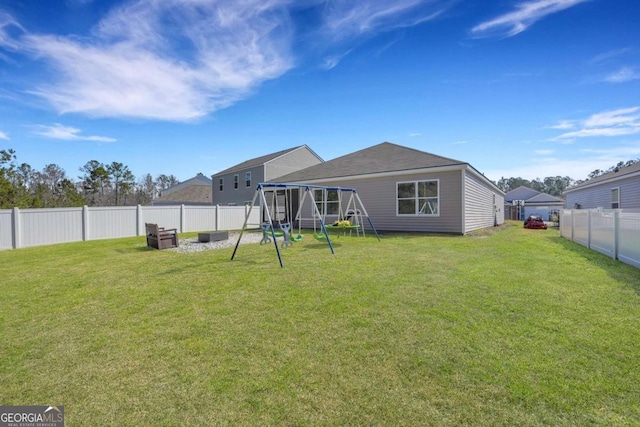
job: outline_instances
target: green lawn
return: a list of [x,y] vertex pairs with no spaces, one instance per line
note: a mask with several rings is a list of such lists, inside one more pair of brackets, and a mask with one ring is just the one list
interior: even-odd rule
[[143,237],[0,251],[0,405],[64,405],[67,426],[285,425],[492,426],[640,426],[640,271],[560,238],[556,230],[525,230],[515,223],[497,232],[470,236],[384,235],[379,243],[374,237],[334,239],[336,255],[309,236],[283,252],[285,268],[280,269],[273,246],[242,245],[233,261],[229,261],[232,249],[184,254],[146,249]]

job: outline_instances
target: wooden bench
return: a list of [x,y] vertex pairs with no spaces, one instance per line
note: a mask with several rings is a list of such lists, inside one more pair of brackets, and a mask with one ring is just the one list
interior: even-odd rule
[[162,227],[159,228],[157,224],[145,223],[147,243],[148,247],[150,247],[161,250],[162,249],[177,247],[179,246],[177,231],[176,229],[165,229]]

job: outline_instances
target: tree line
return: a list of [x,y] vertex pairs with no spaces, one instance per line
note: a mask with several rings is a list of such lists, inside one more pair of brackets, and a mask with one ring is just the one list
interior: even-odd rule
[[[18,164],[14,149],[0,150],[0,210],[14,207],[27,208],[34,208],[88,206],[110,206],[147,205],[164,190],[179,183],[174,175],[159,174],[155,179],[148,173],[137,179],[125,164],[117,162],[105,164],[92,159],[79,169],[82,174],[75,180],[67,175],[64,169],[55,164],[48,164],[40,171],[36,171],[27,163]],[[586,180],[575,180],[567,176],[557,176],[528,180],[520,177],[502,178],[494,184],[503,191],[507,192],[523,186],[561,198],[566,189],[581,183]],[[640,161],[636,159],[622,162],[603,170],[597,168],[588,175],[587,180],[612,172]]]
[[588,180],[593,179],[605,174],[615,172],[622,168],[630,166],[640,161],[640,159],[634,159],[636,160],[621,161],[607,169],[597,169],[589,173],[586,180],[575,180],[567,176],[561,177],[562,176],[548,177],[541,179],[537,178],[531,181],[520,177],[514,178],[501,178],[496,184],[502,191],[507,192],[517,188],[523,186],[558,197],[562,197],[563,192],[570,187],[580,184]]
[[179,183],[175,176],[162,174],[154,178],[148,173],[137,179],[127,166],[118,162],[104,164],[96,160],[91,160],[78,170],[82,173],[76,180],[69,176],[63,168],[56,164],[48,164],[39,172],[26,163],[18,163],[15,150],[0,150],[0,209],[17,207],[22,208],[38,208],[88,206],[116,206],[147,205],[164,190]]

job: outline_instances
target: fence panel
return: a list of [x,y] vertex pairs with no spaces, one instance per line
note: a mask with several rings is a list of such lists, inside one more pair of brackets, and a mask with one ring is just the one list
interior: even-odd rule
[[63,243],[83,240],[83,208],[58,208],[54,209],[28,209],[20,210],[20,216],[19,220],[20,224],[19,235],[20,246],[23,247]]
[[610,210],[608,211],[592,211],[590,215],[590,248],[611,257],[615,259],[616,254],[615,241],[616,232],[615,227],[615,212]]
[[167,229],[176,228],[178,232],[182,232],[181,225],[181,206],[177,205],[178,206],[146,206],[142,208],[142,216],[143,220],[141,225],[144,230],[144,223],[154,223]]
[[561,215],[560,220],[560,232],[561,236],[568,239],[572,239],[572,226],[573,228],[572,219],[572,214],[571,210],[562,210],[560,214]]
[[[243,206],[236,207],[218,206],[163,206],[91,207],[39,209],[16,209],[0,210],[0,250],[22,247],[100,239],[136,236],[145,234],[144,222],[156,223],[165,228],[175,228],[180,232],[189,232],[215,230],[233,230],[242,228],[245,218],[247,208]],[[260,209],[252,209],[249,226],[258,226],[260,217]]]
[[[232,230],[241,229],[245,220],[247,211],[250,207],[240,206],[232,206],[220,211],[218,219],[218,225],[221,230]],[[261,209],[255,208],[251,210],[248,227],[256,226],[259,224],[260,210]]]
[[215,205],[214,207],[208,206],[185,206],[185,227],[184,232],[203,231],[216,231],[216,213],[218,209]]
[[640,268],[640,213],[627,213],[623,211],[619,213],[618,227],[618,259],[623,262],[627,263],[636,267]]
[[0,250],[7,249],[11,249],[13,246],[13,210],[0,210]]
[[[594,209],[592,210],[562,210],[561,236],[574,241],[613,258],[634,266],[640,269],[640,210],[622,210]],[[567,224],[571,224],[570,230]]]
[[572,221],[573,227],[573,240],[576,242],[588,247],[589,245],[589,211],[585,210],[578,210],[573,212],[573,217]]
[[94,207],[88,208],[88,233],[87,240],[137,236],[137,206],[130,206],[128,207]]

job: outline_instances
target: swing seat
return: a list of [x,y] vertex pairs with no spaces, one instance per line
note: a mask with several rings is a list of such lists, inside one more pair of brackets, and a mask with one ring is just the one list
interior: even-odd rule
[[291,240],[298,242],[300,242],[302,240],[303,236],[304,235],[298,234],[297,236],[291,237]]
[[315,239],[320,240],[326,240],[326,237],[324,233],[314,233],[313,236]]

